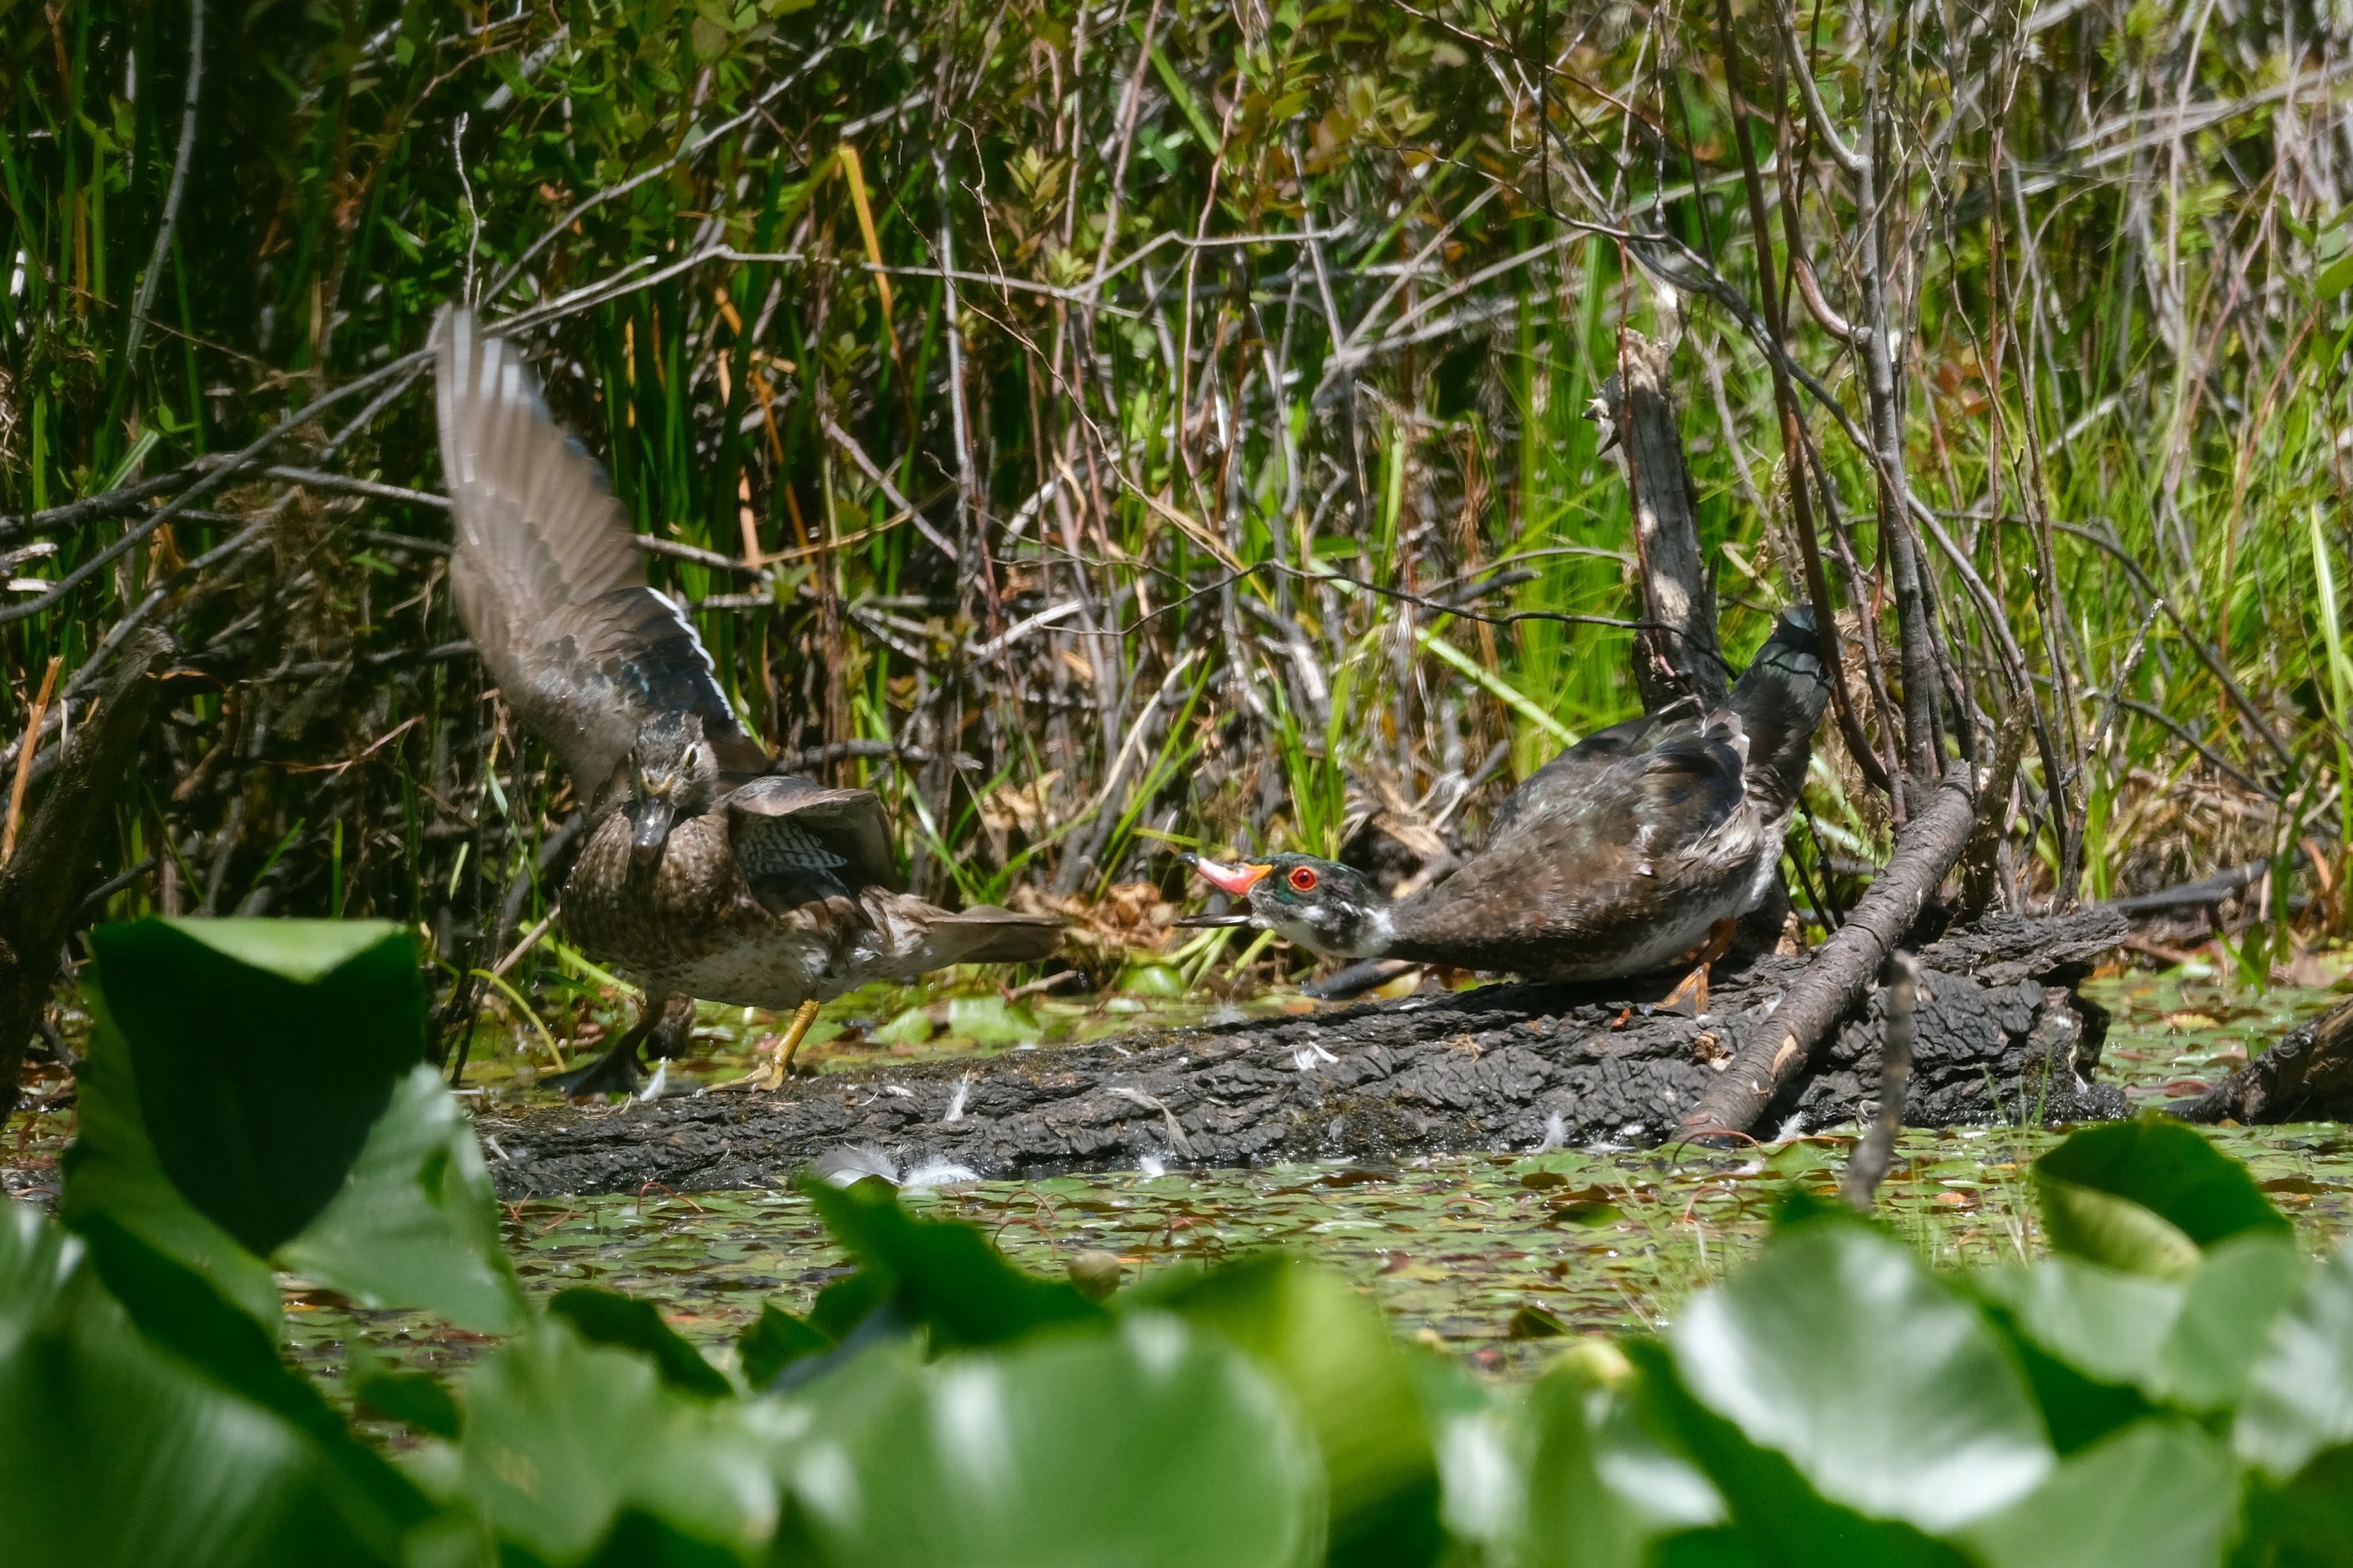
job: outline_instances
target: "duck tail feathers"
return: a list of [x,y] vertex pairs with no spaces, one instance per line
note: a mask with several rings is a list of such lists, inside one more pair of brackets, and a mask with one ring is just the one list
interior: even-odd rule
[[1050,955],[1060,947],[1064,922],[1053,917],[1018,913],[993,906],[976,906],[964,910],[934,916],[930,925],[934,961],[942,965],[963,963],[1011,963],[1039,960]]
[[1748,738],[1747,777],[1777,817],[1793,805],[1802,786],[1810,756],[1813,733],[1831,695],[1812,609],[1798,606],[1783,611],[1772,633],[1734,689],[1730,705],[1741,720]]

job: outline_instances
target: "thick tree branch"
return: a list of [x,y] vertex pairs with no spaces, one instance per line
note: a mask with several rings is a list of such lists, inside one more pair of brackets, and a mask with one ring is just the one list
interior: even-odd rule
[[1973,769],[1955,763],[1941,784],[1912,817],[1886,868],[1780,1001],[1767,1027],[1753,1035],[1728,1068],[1678,1126],[1676,1137],[1690,1142],[1750,1132],[1775,1101],[1808,1070],[1820,1044],[1859,999],[1891,952],[1908,935],[1922,909],[1960,855],[1974,820]]

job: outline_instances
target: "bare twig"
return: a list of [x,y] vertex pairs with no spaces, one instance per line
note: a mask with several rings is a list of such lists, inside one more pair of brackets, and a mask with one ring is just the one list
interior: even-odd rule
[[1898,951],[1889,955],[1880,978],[1885,997],[1878,1100],[1873,1121],[1852,1153],[1841,1183],[1842,1194],[1852,1208],[1867,1214],[1873,1208],[1876,1189],[1892,1169],[1894,1146],[1901,1131],[1906,1101],[1914,1041],[1914,1017],[1920,971],[1910,954]]
[[25,735],[19,745],[4,827],[0,826],[0,867],[5,867],[14,854],[21,817],[31,777],[33,762],[44,721],[55,689],[61,660],[59,656],[50,657],[30,710]]
[[203,78],[205,20],[205,0],[189,0],[190,42],[183,114],[174,167],[148,262],[132,307],[123,353],[124,375],[135,374],[137,357],[152,305],[176,232],[179,212],[195,143],[198,106]]

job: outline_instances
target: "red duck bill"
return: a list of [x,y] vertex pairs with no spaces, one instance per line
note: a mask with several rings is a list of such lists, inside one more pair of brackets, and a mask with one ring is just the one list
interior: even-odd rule
[[1189,858],[1192,868],[1219,889],[1232,897],[1243,897],[1273,868],[1271,865],[1252,863],[1229,865],[1198,856]]

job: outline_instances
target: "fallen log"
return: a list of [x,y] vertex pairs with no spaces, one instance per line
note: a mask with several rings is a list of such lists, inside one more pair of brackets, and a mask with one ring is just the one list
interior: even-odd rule
[[[1749,1042],[1781,1026],[1772,1009],[1807,970],[1805,959],[1766,955],[1720,965],[1709,1013],[1695,1019],[1644,1009],[1671,982],[1579,987],[1516,984],[1287,1017],[1145,1033],[1072,1047],[791,1079],[775,1094],[713,1093],[589,1110],[565,1106],[479,1120],[491,1167],[502,1196],[638,1191],[654,1182],[678,1192],[781,1185],[819,1155],[845,1145],[869,1145],[901,1168],[943,1160],[990,1179],[1141,1166],[1241,1166],[1324,1158],[1378,1163],[1430,1153],[1662,1140]],[[2121,1092],[2091,1081],[2105,1031],[2105,1014],[2071,988],[2126,931],[2120,917],[2096,910],[2043,921],[2001,917],[1921,949],[1908,1121],[1915,1125],[2098,1120],[2126,1113]],[[1816,1129],[1855,1120],[1873,1109],[1883,1001],[1877,993],[1845,1016],[1810,1075],[1767,1109],[1772,1117]]]
[[2200,1096],[2168,1108],[2175,1115],[2190,1122],[2211,1124],[2228,1120],[2249,1125],[2301,1121],[2353,1120],[2353,1000],[2347,1000],[2316,1019],[2290,1031],[2279,1042]]

